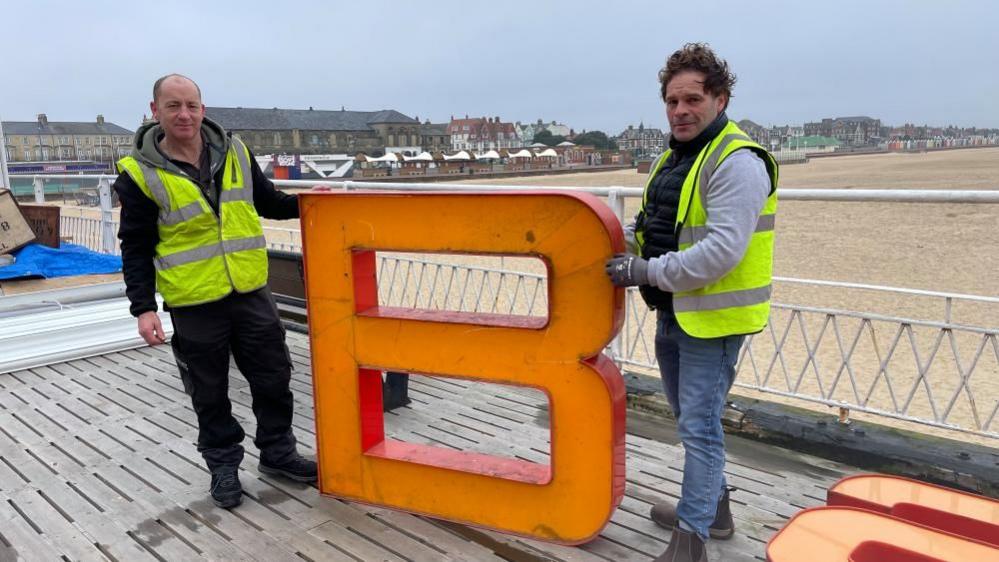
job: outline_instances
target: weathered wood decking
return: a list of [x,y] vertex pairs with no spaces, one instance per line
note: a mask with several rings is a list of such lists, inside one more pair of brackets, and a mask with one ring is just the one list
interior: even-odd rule
[[[309,560],[565,560],[648,560],[662,552],[668,535],[647,518],[650,503],[679,495],[683,454],[664,423],[640,418],[630,419],[627,452],[627,495],[599,539],[580,547],[558,546],[319,496],[316,488],[263,476],[256,471],[257,457],[250,437],[240,476],[247,495],[241,507],[228,511],[216,508],[207,497],[209,476],[196,449],[195,417],[176,372],[168,345],[105,355],[0,376],[0,560]],[[386,433],[405,440],[511,455],[544,462],[548,445],[547,415],[541,393],[454,380],[413,377],[409,390],[414,404],[386,415]],[[741,491],[732,494],[738,533],[733,540],[710,543],[712,561],[763,560],[766,541],[799,509],[824,503],[825,489],[850,467],[730,438],[728,480]],[[314,428],[307,338],[288,333],[295,366],[292,384],[296,399],[296,431],[303,454],[314,455]],[[235,414],[251,437],[255,429],[246,382],[233,370],[231,394]]]

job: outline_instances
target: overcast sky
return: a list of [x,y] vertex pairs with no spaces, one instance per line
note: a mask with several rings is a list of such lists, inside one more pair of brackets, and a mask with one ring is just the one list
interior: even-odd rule
[[441,123],[453,116],[498,116],[505,121],[556,120],[576,128],[617,134],[629,124],[665,127],[656,74],[667,55],[688,41],[708,41],[739,76],[729,116],[765,124],[799,124],[825,117],[867,115],[891,125],[913,122],[920,124],[999,127],[999,2],[988,0],[876,0],[720,2],[628,1],[423,1],[419,2],[243,1],[128,2],[97,0],[5,2],[0,10],[0,37],[5,48],[0,83],[0,116],[7,121],[34,120],[37,113],[46,113],[50,121],[88,121],[100,113],[113,122],[133,130],[147,111],[152,81],[168,72],[187,74],[200,84],[206,105],[225,106],[369,110],[392,109]]

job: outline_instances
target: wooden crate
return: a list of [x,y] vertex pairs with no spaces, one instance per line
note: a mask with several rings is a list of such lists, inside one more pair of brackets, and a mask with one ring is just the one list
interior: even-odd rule
[[9,253],[35,240],[36,236],[23,216],[15,199],[9,190],[1,190],[0,195],[0,254]]
[[38,243],[54,248],[58,248],[60,244],[60,207],[53,205],[29,204],[22,204],[20,207],[21,213],[34,233]]

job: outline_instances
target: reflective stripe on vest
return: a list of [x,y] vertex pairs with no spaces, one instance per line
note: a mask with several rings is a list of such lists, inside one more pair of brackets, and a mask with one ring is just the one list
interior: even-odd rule
[[[684,226],[681,231],[678,240],[678,245],[692,245],[704,239],[707,235],[710,227],[706,226]],[[775,215],[763,215],[759,216],[754,232],[763,232],[775,230]]]
[[769,301],[771,294],[771,285],[758,288],[696,296],[673,296],[674,312],[686,312],[702,310],[713,310],[754,305]]
[[128,173],[144,193],[157,204],[159,211],[157,224],[159,236],[154,261],[158,289],[169,306],[186,306],[219,300],[234,291],[246,293],[264,286],[267,280],[266,242],[260,220],[253,205],[253,183],[248,151],[238,138],[233,138],[225,160],[220,189],[218,216],[213,212],[200,188],[188,177],[144,164],[131,157],[123,158],[118,164],[120,170]]
[[238,161],[239,170],[243,171],[240,175],[242,180],[241,185],[235,186],[223,187],[220,196],[220,204],[235,201],[243,201],[253,204],[253,190],[252,173],[247,153],[241,142],[237,138],[233,137],[233,144],[235,149],[237,160],[236,162],[226,161],[232,167],[230,171],[233,176],[237,175],[238,170],[235,167]]
[[204,260],[230,253],[247,250],[266,248],[266,240],[263,235],[247,238],[224,240],[220,243],[196,248],[189,250],[173,253],[163,257],[155,257],[155,265],[157,270],[163,270]]
[[[718,167],[720,158],[730,144],[738,140],[753,142],[749,137],[740,131],[739,133],[730,134],[726,134],[708,156],[706,160],[702,165],[700,174],[698,179],[699,185],[699,192],[702,206],[707,207],[706,193],[707,193],[708,182]],[[723,135],[728,127],[722,130]]]

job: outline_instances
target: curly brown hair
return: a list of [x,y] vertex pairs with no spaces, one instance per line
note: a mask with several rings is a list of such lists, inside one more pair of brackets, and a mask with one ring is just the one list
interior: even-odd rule
[[661,97],[665,101],[668,83],[677,75],[686,71],[696,71],[705,74],[704,90],[715,97],[724,93],[729,101],[732,97],[732,90],[736,81],[736,76],[729,71],[728,63],[723,59],[719,59],[707,43],[688,43],[667,58],[665,66],[659,72]]

